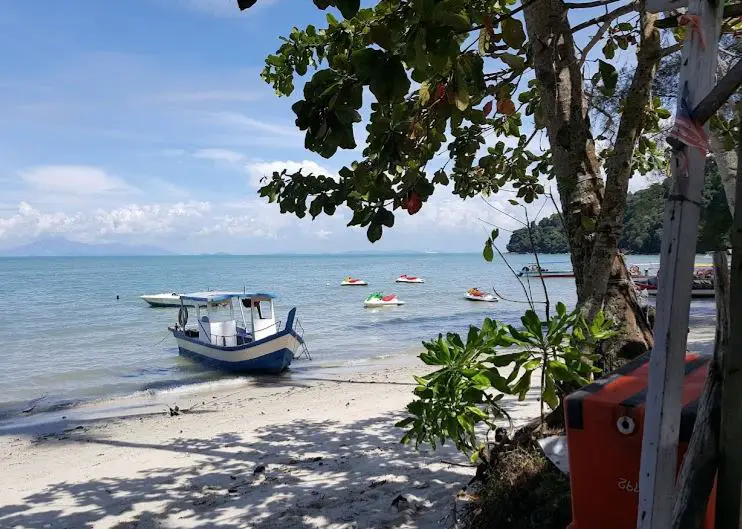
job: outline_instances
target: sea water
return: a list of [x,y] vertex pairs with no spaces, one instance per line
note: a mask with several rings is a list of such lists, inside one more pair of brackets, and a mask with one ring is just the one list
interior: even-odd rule
[[[0,417],[15,414],[38,398],[41,409],[88,400],[197,383],[234,383],[239,377],[210,369],[180,356],[167,326],[176,323],[177,308],[151,308],[138,297],[142,294],[197,291],[211,289],[266,291],[277,294],[276,317],[284,321],[290,308],[296,307],[313,360],[293,362],[290,376],[299,376],[330,366],[352,366],[421,349],[421,342],[446,332],[465,332],[470,325],[479,325],[486,316],[518,325],[520,316],[528,307],[523,289],[502,259],[488,264],[480,254],[421,254],[399,255],[363,255],[107,257],[51,258],[0,258],[0,361]],[[571,307],[576,302],[573,279],[547,279],[551,302],[562,301]],[[407,304],[395,308],[363,309],[363,299],[372,292],[395,293]],[[470,287],[496,291],[506,299],[495,303],[472,302],[463,297]],[[571,268],[567,255],[542,256],[542,265],[553,270]],[[512,255],[507,257],[515,271],[533,261],[533,255]],[[341,280],[349,275],[367,280],[368,287],[340,287]],[[404,273],[425,278],[425,284],[398,284],[394,279]],[[545,298],[539,281],[526,282],[536,300]],[[635,256],[629,261],[640,263],[658,260],[654,257]]]

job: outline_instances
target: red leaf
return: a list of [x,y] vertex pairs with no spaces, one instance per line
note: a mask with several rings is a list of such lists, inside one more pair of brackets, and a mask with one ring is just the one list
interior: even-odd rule
[[446,87],[444,83],[439,83],[436,90],[436,96],[438,100],[439,100],[443,99],[446,93]]
[[505,99],[497,102],[497,111],[503,114],[507,115],[511,115],[515,113],[515,105],[511,99]]
[[485,118],[491,113],[493,104],[492,101],[488,101],[483,108],[483,117]]
[[410,215],[417,213],[421,208],[422,202],[418,193],[413,191],[410,194],[405,205],[407,210]]

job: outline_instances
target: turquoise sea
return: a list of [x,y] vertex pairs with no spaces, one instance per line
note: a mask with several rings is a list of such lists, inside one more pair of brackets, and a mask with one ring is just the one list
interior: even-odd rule
[[[285,377],[297,377],[331,366],[355,366],[386,355],[408,354],[425,340],[447,331],[463,332],[487,316],[515,323],[526,307],[522,289],[502,260],[487,264],[479,254],[371,255],[275,256],[181,256],[154,257],[0,258],[0,280],[2,367],[0,374],[0,417],[15,414],[34,401],[39,409],[48,409],[86,400],[234,378],[180,357],[166,327],[176,321],[177,309],[154,309],[138,298],[141,294],[212,289],[265,290],[278,294],[277,317],[284,320],[288,310],[296,305],[313,361],[296,361]],[[370,292],[395,293],[408,304],[396,308],[364,309],[361,303]],[[550,298],[572,305],[576,299],[572,279],[549,279]],[[490,290],[494,287],[511,302],[485,303],[468,301],[462,296],[470,286]],[[543,256],[544,266],[554,269],[570,268],[567,255]],[[339,287],[340,281],[348,274],[368,280],[369,287]],[[425,277],[426,284],[395,284],[394,279],[404,273]],[[532,261],[533,256],[509,256],[515,270]],[[657,257],[632,256],[631,263],[657,262]],[[535,298],[543,299],[540,284],[532,283]]]

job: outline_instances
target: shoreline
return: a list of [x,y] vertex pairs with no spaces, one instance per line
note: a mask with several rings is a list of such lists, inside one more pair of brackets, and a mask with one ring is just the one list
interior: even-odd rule
[[[32,416],[0,430],[0,452],[4,465],[0,485],[5,492],[0,507],[0,527],[17,528],[167,529],[216,527],[229,529],[288,528],[344,529],[373,527],[432,528],[453,526],[453,505],[456,495],[475,474],[467,459],[448,444],[436,450],[399,444],[403,431],[393,425],[404,416],[404,407],[413,397],[413,374],[420,375],[430,369],[411,353],[386,358],[360,369],[332,368],[314,371],[309,377],[255,378],[247,384],[198,392],[177,391],[146,398],[116,399],[116,406],[85,405],[74,409],[80,413],[59,412]],[[534,385],[523,403],[509,396],[502,400],[516,427],[539,415],[538,390]],[[706,315],[692,316],[689,349],[708,354],[713,346],[713,320]],[[180,413],[171,416],[169,409],[177,405]]]

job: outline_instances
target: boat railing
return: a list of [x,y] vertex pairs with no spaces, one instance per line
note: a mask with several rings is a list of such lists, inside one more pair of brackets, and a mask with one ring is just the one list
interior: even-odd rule
[[305,358],[309,360],[312,360],[308,347],[304,338],[305,331],[301,322],[299,318],[296,318],[294,322],[295,331],[301,340],[301,347],[299,355],[295,358],[300,359]]

